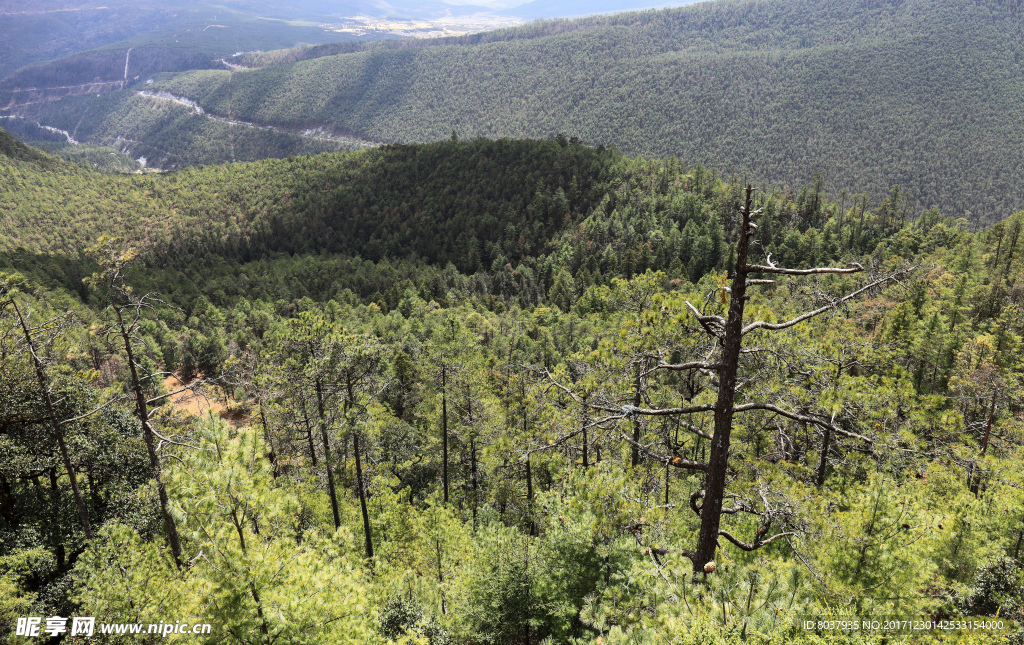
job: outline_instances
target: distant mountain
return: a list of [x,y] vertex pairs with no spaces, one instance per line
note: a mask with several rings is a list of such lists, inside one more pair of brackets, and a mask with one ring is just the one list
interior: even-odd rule
[[[242,45],[237,36],[228,37],[224,47],[240,46],[244,49],[290,47],[295,45],[334,42],[354,38],[317,27],[319,23],[336,21],[340,18],[359,15],[378,17],[390,16],[429,19],[449,15],[459,16],[490,12],[485,6],[453,5],[436,0],[395,0],[391,3],[380,0],[112,0],[108,2],[83,2],[79,0],[12,0],[0,4],[0,79],[25,66],[44,61],[53,61],[80,53],[129,41],[135,46],[161,41],[174,45],[174,39],[168,37],[228,21],[231,29],[245,23]],[[210,49],[210,43],[201,43],[200,50]],[[291,24],[272,24],[284,20]],[[215,32],[207,36],[222,35]]]
[[[820,181],[833,195],[863,190],[876,205],[897,185],[913,210],[937,207],[945,213],[980,222],[1002,218],[1024,206],[1024,39],[1020,4],[1015,0],[852,0],[839,4],[825,0],[725,0],[669,10],[533,23],[521,27],[455,38],[342,44],[249,57],[241,62],[260,69],[212,69],[157,76],[153,84],[29,105],[8,111],[73,134],[77,141],[120,147],[161,167],[311,152],[330,146],[353,146],[384,142],[412,143],[450,138],[545,138],[558,133],[632,154],[679,157],[685,164],[706,163],[768,184],[798,186]],[[9,99],[0,86],[0,106]]]
[[36,62],[61,58],[123,40],[161,27],[174,19],[172,10],[139,3],[134,6],[107,6],[96,8],[102,3],[64,9],[57,3],[47,3],[34,6],[15,3],[0,10],[0,79],[19,68]]
[[502,13],[523,18],[527,20],[588,15],[680,6],[691,4],[699,0],[691,0],[679,2],[660,2],[656,0],[532,0],[532,1],[503,11]]
[[[41,68],[23,69],[27,66],[47,61],[46,68],[76,69],[84,65],[95,65],[96,50],[118,49],[123,53],[130,47],[155,47],[162,50],[158,57],[167,58],[169,50],[184,50],[188,58],[203,57],[204,66],[208,66],[209,54],[229,55],[237,49],[265,49],[350,40],[352,36],[327,31],[312,24],[287,24],[281,18],[296,18],[295,14],[274,17],[274,11],[260,12],[259,0],[223,4],[201,0],[143,0],[132,4],[117,0],[111,3],[95,3],[79,7],[71,3],[50,3],[36,8],[16,6],[19,11],[0,12],[0,78],[15,86],[27,78],[28,86],[40,86],[48,79],[34,76]],[[167,72],[195,68],[194,61],[183,65],[172,64],[164,67]],[[78,70],[74,78],[82,78],[88,70]],[[20,77],[10,80],[10,76],[20,69]],[[102,71],[93,75],[108,79]],[[84,58],[77,55],[89,52]]]
[[434,18],[447,15],[465,15],[492,12],[487,7],[474,5],[453,4],[437,0],[288,0],[228,0],[222,5],[243,11],[276,17],[300,18],[309,17],[328,18],[335,17],[349,17],[358,15],[375,16],[404,16],[420,18]]

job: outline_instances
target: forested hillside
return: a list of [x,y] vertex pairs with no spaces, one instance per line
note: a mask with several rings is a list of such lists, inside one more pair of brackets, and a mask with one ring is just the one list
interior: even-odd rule
[[174,3],[166,3],[161,7],[152,2],[135,2],[128,6],[114,2],[105,5],[67,2],[13,1],[4,3],[4,10],[0,14],[0,33],[4,36],[0,43],[0,79],[19,68],[37,62],[65,57],[86,50],[104,46],[133,36],[143,31],[158,28],[173,19]]
[[[481,7],[461,7],[440,2],[386,3],[358,0],[291,0],[271,3],[264,0],[234,0],[222,3],[199,0],[113,0],[101,3],[90,3],[77,0],[7,0],[0,11],[0,97],[8,98],[3,90],[61,86],[121,79],[126,50],[133,47],[138,59],[134,74],[209,67],[214,60],[239,52],[362,39],[357,35],[324,28],[324,21],[339,20],[342,16],[399,14],[429,16],[482,11]],[[378,33],[370,38],[388,37]]]
[[[416,146],[387,146],[358,152],[195,168],[159,175],[113,175],[90,171],[40,154],[0,132],[0,141],[10,153],[0,157],[4,236],[0,238],[0,250],[76,256],[104,231],[116,230],[161,263],[181,266],[212,253],[242,262],[276,253],[344,253],[372,260],[411,258],[442,266],[448,263],[469,274],[527,260],[569,265],[573,273],[633,275],[649,268],[669,269],[696,279],[727,258],[726,238],[736,223],[713,189],[722,180],[717,171],[698,165],[690,168],[673,159],[662,161],[625,157],[611,150],[589,148],[559,136],[546,141],[450,141]],[[879,239],[896,231],[914,214],[897,189],[875,208],[863,194],[829,208],[820,183],[797,192],[771,191],[761,234],[787,262],[807,254],[808,263],[838,257],[847,251],[870,253]],[[734,211],[740,196],[735,184],[728,199]]]
[[918,214],[895,189],[874,206],[863,195],[832,201],[821,186],[748,192],[742,180],[709,168],[585,147],[575,140],[444,142],[131,176],[104,174],[27,148],[0,131],[0,640],[21,644],[17,619],[94,616],[97,639],[109,623],[211,625],[209,634],[105,635],[106,642],[445,644],[1006,643],[1018,642],[1024,605],[1021,315],[1024,211],[979,232],[935,209]]
[[[199,103],[208,118],[153,117],[154,102],[130,93],[114,93],[102,99],[73,98],[41,107],[31,118],[100,144],[123,138],[168,152],[146,156],[175,163],[249,157],[230,156],[229,129],[209,126],[209,114],[298,131],[311,128],[364,141],[409,143],[447,138],[454,129],[462,138],[547,137],[560,132],[592,145],[614,145],[623,152],[711,164],[777,185],[806,186],[819,172],[829,193],[867,191],[875,205],[897,184],[919,210],[940,206],[945,214],[990,223],[1024,207],[1019,150],[1024,146],[1024,40],[1019,3],[1008,0],[960,0],[832,3],[821,0],[724,1],[662,11],[540,23],[460,39],[319,49],[254,58],[253,64],[275,63],[255,70],[199,71],[159,78],[153,87]],[[298,140],[267,147],[268,154],[284,156]]]
[[[355,35],[324,28],[316,22],[284,19],[278,12],[306,17],[325,6],[302,1],[273,7],[257,2],[233,3],[231,7],[201,2],[145,2],[97,7],[66,2],[16,4],[0,14],[0,116],[6,116],[2,123],[20,139],[75,161],[84,161],[102,170],[122,172],[138,169],[137,160],[168,167],[238,159],[247,160],[298,153],[313,153],[362,147],[359,142],[257,128],[240,126],[237,135],[231,125],[222,121],[190,120],[192,109],[165,101],[159,108],[133,114],[127,124],[105,94],[117,90],[153,109],[153,101],[143,100],[128,88],[143,88],[155,73],[226,67],[223,60],[231,61],[236,53],[361,39]],[[45,117],[18,118],[21,109],[31,112],[64,97],[63,111],[75,111],[75,121],[57,139]],[[99,118],[115,131],[108,136],[94,125]]]
[[108,45],[14,70],[0,76],[0,104],[21,104],[40,98],[32,91],[38,92],[40,88],[51,88],[48,97],[61,97],[60,89],[76,88],[82,85],[123,81],[130,86],[161,72],[175,72],[196,69],[225,68],[219,59],[230,58],[235,52],[259,49],[273,49],[341,40],[352,40],[349,36],[309,25],[297,26],[282,20],[270,20],[220,7],[204,7],[200,5],[175,17],[170,23],[140,35],[118,40]]
[[566,0],[559,2],[552,0],[533,0],[505,10],[506,13],[529,19],[552,18],[627,11],[645,9],[654,7],[675,6],[691,4],[693,0],[678,2],[665,2],[661,0],[592,0],[588,2],[577,0]]

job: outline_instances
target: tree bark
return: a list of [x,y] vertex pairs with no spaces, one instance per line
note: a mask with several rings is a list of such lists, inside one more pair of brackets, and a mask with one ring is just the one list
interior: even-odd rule
[[443,484],[443,500],[446,505],[449,501],[449,475],[448,468],[449,464],[448,443],[448,426],[446,376],[446,368],[442,367],[441,375],[442,385],[442,432],[443,454],[442,474]]
[[664,498],[666,507],[669,503],[670,489],[670,474],[671,468],[667,463],[665,469],[665,494]]
[[477,467],[476,452],[475,437],[471,436],[470,441],[471,469],[472,508],[472,526],[475,534],[477,525],[478,505],[478,490]]
[[530,536],[535,535],[535,523],[533,517],[533,499],[534,497],[532,479],[531,462],[529,455],[527,455],[525,466],[525,470],[527,487],[527,505],[530,521]]
[[722,354],[719,372],[719,389],[714,411],[714,433],[705,481],[705,494],[701,511],[701,523],[697,547],[693,559],[694,573],[703,572],[706,564],[714,560],[717,548],[727,474],[731,432],[733,421],[738,368],[743,335],[743,317],[744,313],[751,206],[753,187],[747,185],[736,256],[735,273],[731,288],[730,304],[722,342]]
[[[824,427],[822,444],[818,467],[816,473],[816,485],[819,489],[823,487],[826,479],[828,455],[832,437],[832,432],[830,427]],[[837,361],[835,378],[832,387],[833,392],[838,391],[840,380],[843,374],[845,353],[840,351]]]
[[828,453],[830,448],[831,436],[831,428],[825,427],[823,433],[821,452],[816,473],[816,486],[819,488],[823,487],[826,479],[827,462]]
[[[639,443],[641,436],[641,423],[639,418],[634,419],[633,439],[631,451],[631,465],[634,469],[639,465],[640,461]],[[635,390],[633,400],[633,407],[639,407],[641,403],[641,375],[643,368],[639,366],[635,382]]]
[[[478,507],[478,488],[477,465],[475,435],[475,431],[471,431],[470,438],[470,455],[471,467],[470,480],[472,495],[472,527],[475,534],[477,525]],[[466,418],[468,423],[472,424],[472,399],[470,395],[470,387],[467,382],[466,389]]]
[[325,409],[322,388],[322,384],[318,379],[315,384],[317,398],[319,421],[325,456],[325,464],[327,472],[329,494],[331,502],[334,522],[336,530],[341,527],[340,513],[337,499],[329,437],[325,415]]
[[312,466],[315,468],[318,464],[315,448],[312,425],[311,424],[308,417],[308,413],[306,409],[305,403],[303,400],[302,407],[302,412],[304,421],[306,428],[306,433]]
[[357,430],[353,432],[354,442],[354,452],[356,467],[357,484],[361,510],[365,541],[366,554],[368,558],[372,559],[374,557],[370,525],[368,517],[368,512],[364,487],[359,446],[359,433]]
[[171,548],[172,554],[178,567],[182,566],[181,557],[182,551],[175,521],[169,510],[169,501],[165,485],[162,479],[160,459],[156,449],[156,440],[150,423],[147,402],[137,370],[134,354],[128,329],[123,318],[121,307],[114,306],[122,339],[126,350],[133,388],[136,399],[137,413],[139,417],[161,505],[161,511]]

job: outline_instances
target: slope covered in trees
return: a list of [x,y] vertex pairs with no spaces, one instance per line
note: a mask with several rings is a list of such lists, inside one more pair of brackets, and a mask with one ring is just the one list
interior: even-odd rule
[[[867,190],[876,203],[898,184],[919,208],[937,207],[973,222],[993,222],[1024,206],[1019,149],[1024,145],[1024,44],[1019,4],[1002,0],[962,0],[832,3],[821,0],[750,2],[729,0],[664,11],[542,23],[469,37],[431,42],[361,45],[349,53],[330,46],[301,52],[263,60],[285,62],[247,71],[199,71],[158,79],[156,87],[197,102],[210,114],[296,129],[317,127],[371,141],[411,143],[446,138],[454,130],[462,137],[545,137],[561,132],[593,145],[614,145],[624,152],[710,163],[778,185],[805,186],[820,172],[830,193]],[[90,110],[73,101],[48,105],[37,116],[41,122],[68,130],[87,113],[80,135],[159,142],[163,132],[146,125],[152,105],[125,96]],[[178,147],[209,146],[210,133],[197,122],[170,138]]]
[[[718,171],[677,162],[624,157],[613,150],[589,148],[559,136],[545,141],[450,141],[414,146],[388,146],[356,152],[187,169],[173,173],[123,176],[94,173],[41,154],[0,133],[12,155],[0,157],[4,233],[0,240],[4,250],[75,255],[112,227],[163,264],[183,265],[211,253],[244,261],[276,253],[342,253],[370,259],[419,259],[442,266],[450,262],[463,273],[499,269],[530,259],[569,265],[574,275],[631,275],[652,268],[670,270],[696,279],[728,258],[725,238],[734,227],[738,188],[730,196],[714,193]],[[764,237],[786,261],[807,251],[811,263],[847,252],[870,252],[879,239],[895,231],[915,214],[897,189],[876,206],[864,194],[829,207],[820,182],[799,192],[772,191],[768,215],[761,222]]]
[[[830,620],[983,621],[954,629],[963,643],[1014,642],[1024,606],[1021,387],[1024,212],[980,232],[933,210],[914,217],[895,190],[877,207],[862,199],[833,202],[815,185],[794,193],[765,189],[746,205],[742,182],[699,166],[629,157],[563,140],[445,142],[137,176],[104,175],[30,149],[0,133],[0,637],[14,644],[18,616],[96,616],[96,623],[208,622],[213,632],[188,639],[206,643],[542,643],[949,643],[945,629],[835,629]],[[712,506],[705,477],[719,432],[715,400],[729,386],[736,396],[718,544],[711,562],[697,562],[693,549]],[[737,301],[745,302],[745,340],[734,360],[719,346]],[[776,279],[749,282],[745,300],[735,279],[740,266]],[[206,399],[221,415],[190,414]],[[127,236],[136,252],[103,233]],[[732,359],[732,386],[719,380]]]
[[505,13],[528,19],[552,18],[639,10],[655,7],[676,6],[691,4],[693,0],[680,2],[664,2],[660,0],[602,0],[587,2],[575,1],[532,0],[504,10]]
[[120,149],[104,146],[70,141],[65,133],[42,127],[35,123],[20,119],[4,119],[2,123],[8,132],[17,137],[20,141],[59,157],[77,163],[84,163],[96,169],[106,172],[128,173],[142,170],[139,162],[130,158]]
[[36,98],[29,90],[52,87],[51,96],[61,96],[60,89],[98,82],[125,81],[127,85],[143,82],[156,73],[215,68],[225,69],[218,59],[227,58],[240,51],[266,50],[354,39],[354,36],[320,28],[312,24],[296,24],[283,20],[274,20],[221,6],[188,3],[169,14],[167,22],[155,21],[154,29],[139,29],[143,33],[118,40],[104,46],[75,53],[0,74],[0,104],[21,104]]
[[424,16],[480,10],[473,7],[462,8],[442,3],[418,2],[411,6],[397,1],[388,5],[357,0],[346,2],[236,0],[226,4],[192,0],[113,0],[100,4],[68,0],[10,0],[0,11],[0,79],[1,88],[57,86],[92,82],[96,76],[107,81],[121,79],[127,48],[137,48],[137,74],[186,69],[188,64],[206,69],[213,59],[239,52],[357,39],[357,35],[320,28],[324,21],[338,20],[340,16],[406,14]]
[[0,79],[17,69],[37,62],[62,58],[86,50],[104,46],[161,26],[173,19],[173,3],[164,3],[163,9],[156,3],[147,2],[92,4],[69,2],[6,2],[0,17],[0,31],[5,37],[0,44]]

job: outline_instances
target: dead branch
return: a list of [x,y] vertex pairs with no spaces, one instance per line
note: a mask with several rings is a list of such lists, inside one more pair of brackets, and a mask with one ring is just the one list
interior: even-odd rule
[[742,550],[748,552],[754,551],[769,544],[777,539],[795,535],[797,534],[793,532],[785,532],[774,535],[766,540],[762,540],[756,537],[753,543],[747,543],[743,542],[724,529],[719,529],[719,535],[725,538]]
[[734,412],[744,412],[752,410],[766,410],[795,421],[814,424],[828,429],[837,434],[850,438],[858,439],[867,443],[873,444],[874,440],[859,434],[847,431],[816,417],[807,416],[792,412],[771,404],[753,402],[739,405],[734,408]]
[[[850,262],[849,268],[819,267],[808,269],[792,269],[774,266],[756,265],[747,265],[745,268],[747,272],[780,274],[789,275],[835,274],[850,274],[864,271],[864,267],[857,262]],[[747,284],[753,283],[749,280]]]
[[626,433],[620,431],[620,434],[627,443],[636,448],[648,458],[661,464],[687,470],[701,471],[702,472],[706,471],[708,466],[706,463],[687,460],[680,457],[672,457],[657,455],[651,452],[646,446],[635,441]]
[[833,309],[846,302],[864,293],[881,285],[896,279],[896,275],[890,275],[873,281],[859,289],[835,301],[817,309],[803,314],[783,323],[768,323],[764,321],[757,321],[744,326],[741,333],[745,335],[758,329],[775,330],[781,330],[795,325]]

